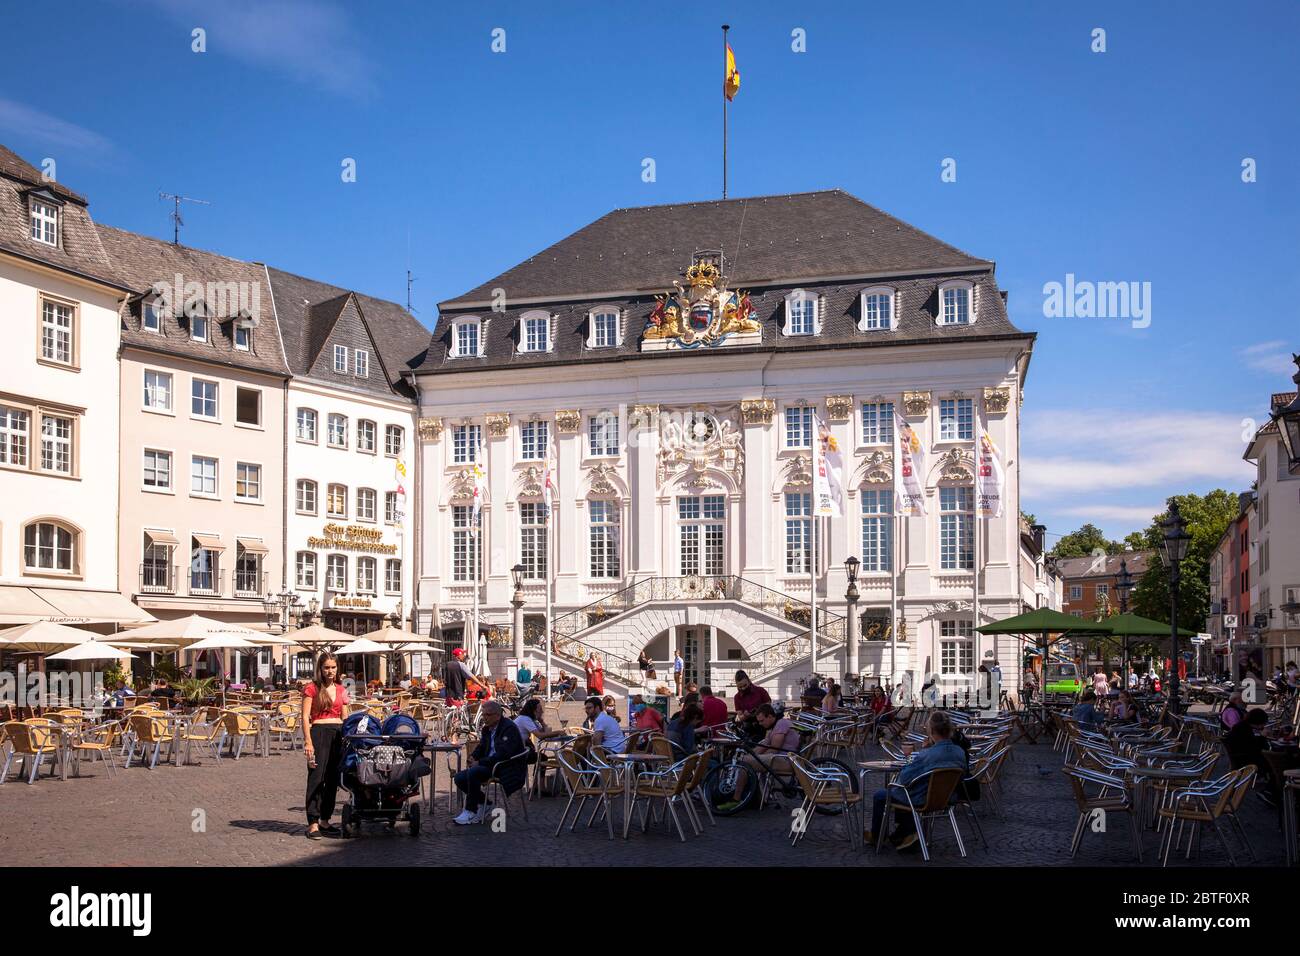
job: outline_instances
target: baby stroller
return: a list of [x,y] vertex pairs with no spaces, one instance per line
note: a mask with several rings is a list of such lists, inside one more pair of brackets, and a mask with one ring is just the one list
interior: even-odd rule
[[405,714],[393,714],[382,721],[365,712],[357,712],[348,717],[342,727],[343,751],[341,782],[351,799],[342,807],[341,837],[348,838],[352,827],[359,836],[363,821],[384,820],[392,829],[399,820],[408,822],[410,836],[418,836],[420,829],[420,779],[431,772],[429,761],[423,754],[426,738],[413,718]]

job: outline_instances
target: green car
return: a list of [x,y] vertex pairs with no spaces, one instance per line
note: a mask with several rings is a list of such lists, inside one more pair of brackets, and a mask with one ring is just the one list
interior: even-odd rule
[[1063,662],[1045,664],[1045,692],[1049,694],[1066,694],[1073,695],[1078,693],[1083,689],[1084,683],[1079,674],[1078,669],[1074,663]]

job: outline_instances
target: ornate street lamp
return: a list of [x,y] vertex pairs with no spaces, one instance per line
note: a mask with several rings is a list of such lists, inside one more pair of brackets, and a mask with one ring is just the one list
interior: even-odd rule
[[512,628],[512,650],[518,666],[522,666],[524,657],[524,622],[523,612],[524,602],[522,579],[524,568],[522,564],[517,564],[511,568],[514,589],[511,604],[513,609]]
[[[1128,613],[1128,597],[1134,586],[1134,578],[1127,568],[1126,560],[1122,560],[1115,582],[1114,587],[1118,597],[1121,615]],[[1123,660],[1121,672],[1123,676],[1121,689],[1127,688],[1129,677],[1128,642],[1128,635],[1121,635]]]
[[1171,608],[1171,653],[1172,671],[1169,678],[1169,713],[1177,714],[1180,707],[1178,670],[1179,656],[1178,609],[1181,563],[1186,557],[1191,536],[1186,532],[1186,524],[1181,516],[1176,500],[1170,498],[1167,518],[1160,523],[1165,533],[1161,543],[1161,560],[1169,572]]
[[1297,371],[1292,378],[1297,387],[1298,396],[1287,405],[1280,407],[1272,411],[1272,420],[1277,424],[1288,459],[1288,466],[1291,474],[1300,474],[1300,354],[1293,354],[1293,360],[1297,366]]
[[857,681],[859,674],[859,629],[860,621],[855,607],[860,596],[856,583],[861,561],[855,556],[849,556],[844,563],[847,575],[847,586],[846,597],[847,607],[846,630],[847,655],[846,666],[846,681]]

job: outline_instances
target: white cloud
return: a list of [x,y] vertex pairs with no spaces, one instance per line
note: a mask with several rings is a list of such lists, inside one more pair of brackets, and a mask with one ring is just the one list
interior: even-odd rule
[[1295,367],[1285,340],[1273,340],[1246,347],[1239,350],[1238,355],[1246,366],[1259,371],[1289,377],[1294,371]]
[[207,55],[231,56],[260,66],[289,73],[301,82],[338,93],[361,97],[374,91],[373,66],[360,51],[359,32],[351,21],[344,6],[327,0],[223,0],[219,4],[206,0],[147,0],[185,28],[202,27],[206,32]]
[[47,147],[59,147],[70,151],[106,153],[111,152],[113,147],[109,140],[97,133],[14,101],[0,96],[0,130],[12,137],[17,138]]
[[1164,513],[1166,506],[1162,500],[1148,505],[1114,505],[1101,503],[1066,507],[1055,509],[1061,515],[1078,517],[1095,522],[1111,522],[1128,524],[1144,528],[1153,517]]

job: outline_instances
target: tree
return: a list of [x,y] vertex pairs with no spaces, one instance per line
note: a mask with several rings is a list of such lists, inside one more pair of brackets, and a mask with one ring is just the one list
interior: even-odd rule
[[1145,550],[1146,546],[1146,540],[1142,532],[1132,532],[1123,539],[1123,547],[1125,551],[1134,551]]
[[[1218,488],[1203,496],[1192,494],[1174,496],[1191,537],[1185,558],[1181,564],[1181,578],[1179,596],[1179,626],[1197,632],[1203,630],[1209,610],[1209,564],[1214,551],[1229,523],[1238,516],[1238,495]],[[1167,571],[1159,559],[1164,533],[1158,522],[1165,516],[1160,514],[1140,535],[1141,548],[1154,550],[1157,555],[1135,586],[1130,604],[1136,613],[1157,620],[1169,620],[1170,596]]]
[[1082,557],[1092,555],[1097,548],[1109,555],[1121,553],[1124,549],[1120,543],[1108,539],[1102,531],[1091,523],[1087,523],[1078,530],[1063,536],[1052,550],[1052,555],[1059,558]]
[[1035,514],[1025,512],[1026,511],[1020,510],[1020,519],[1031,527],[1038,523]]

